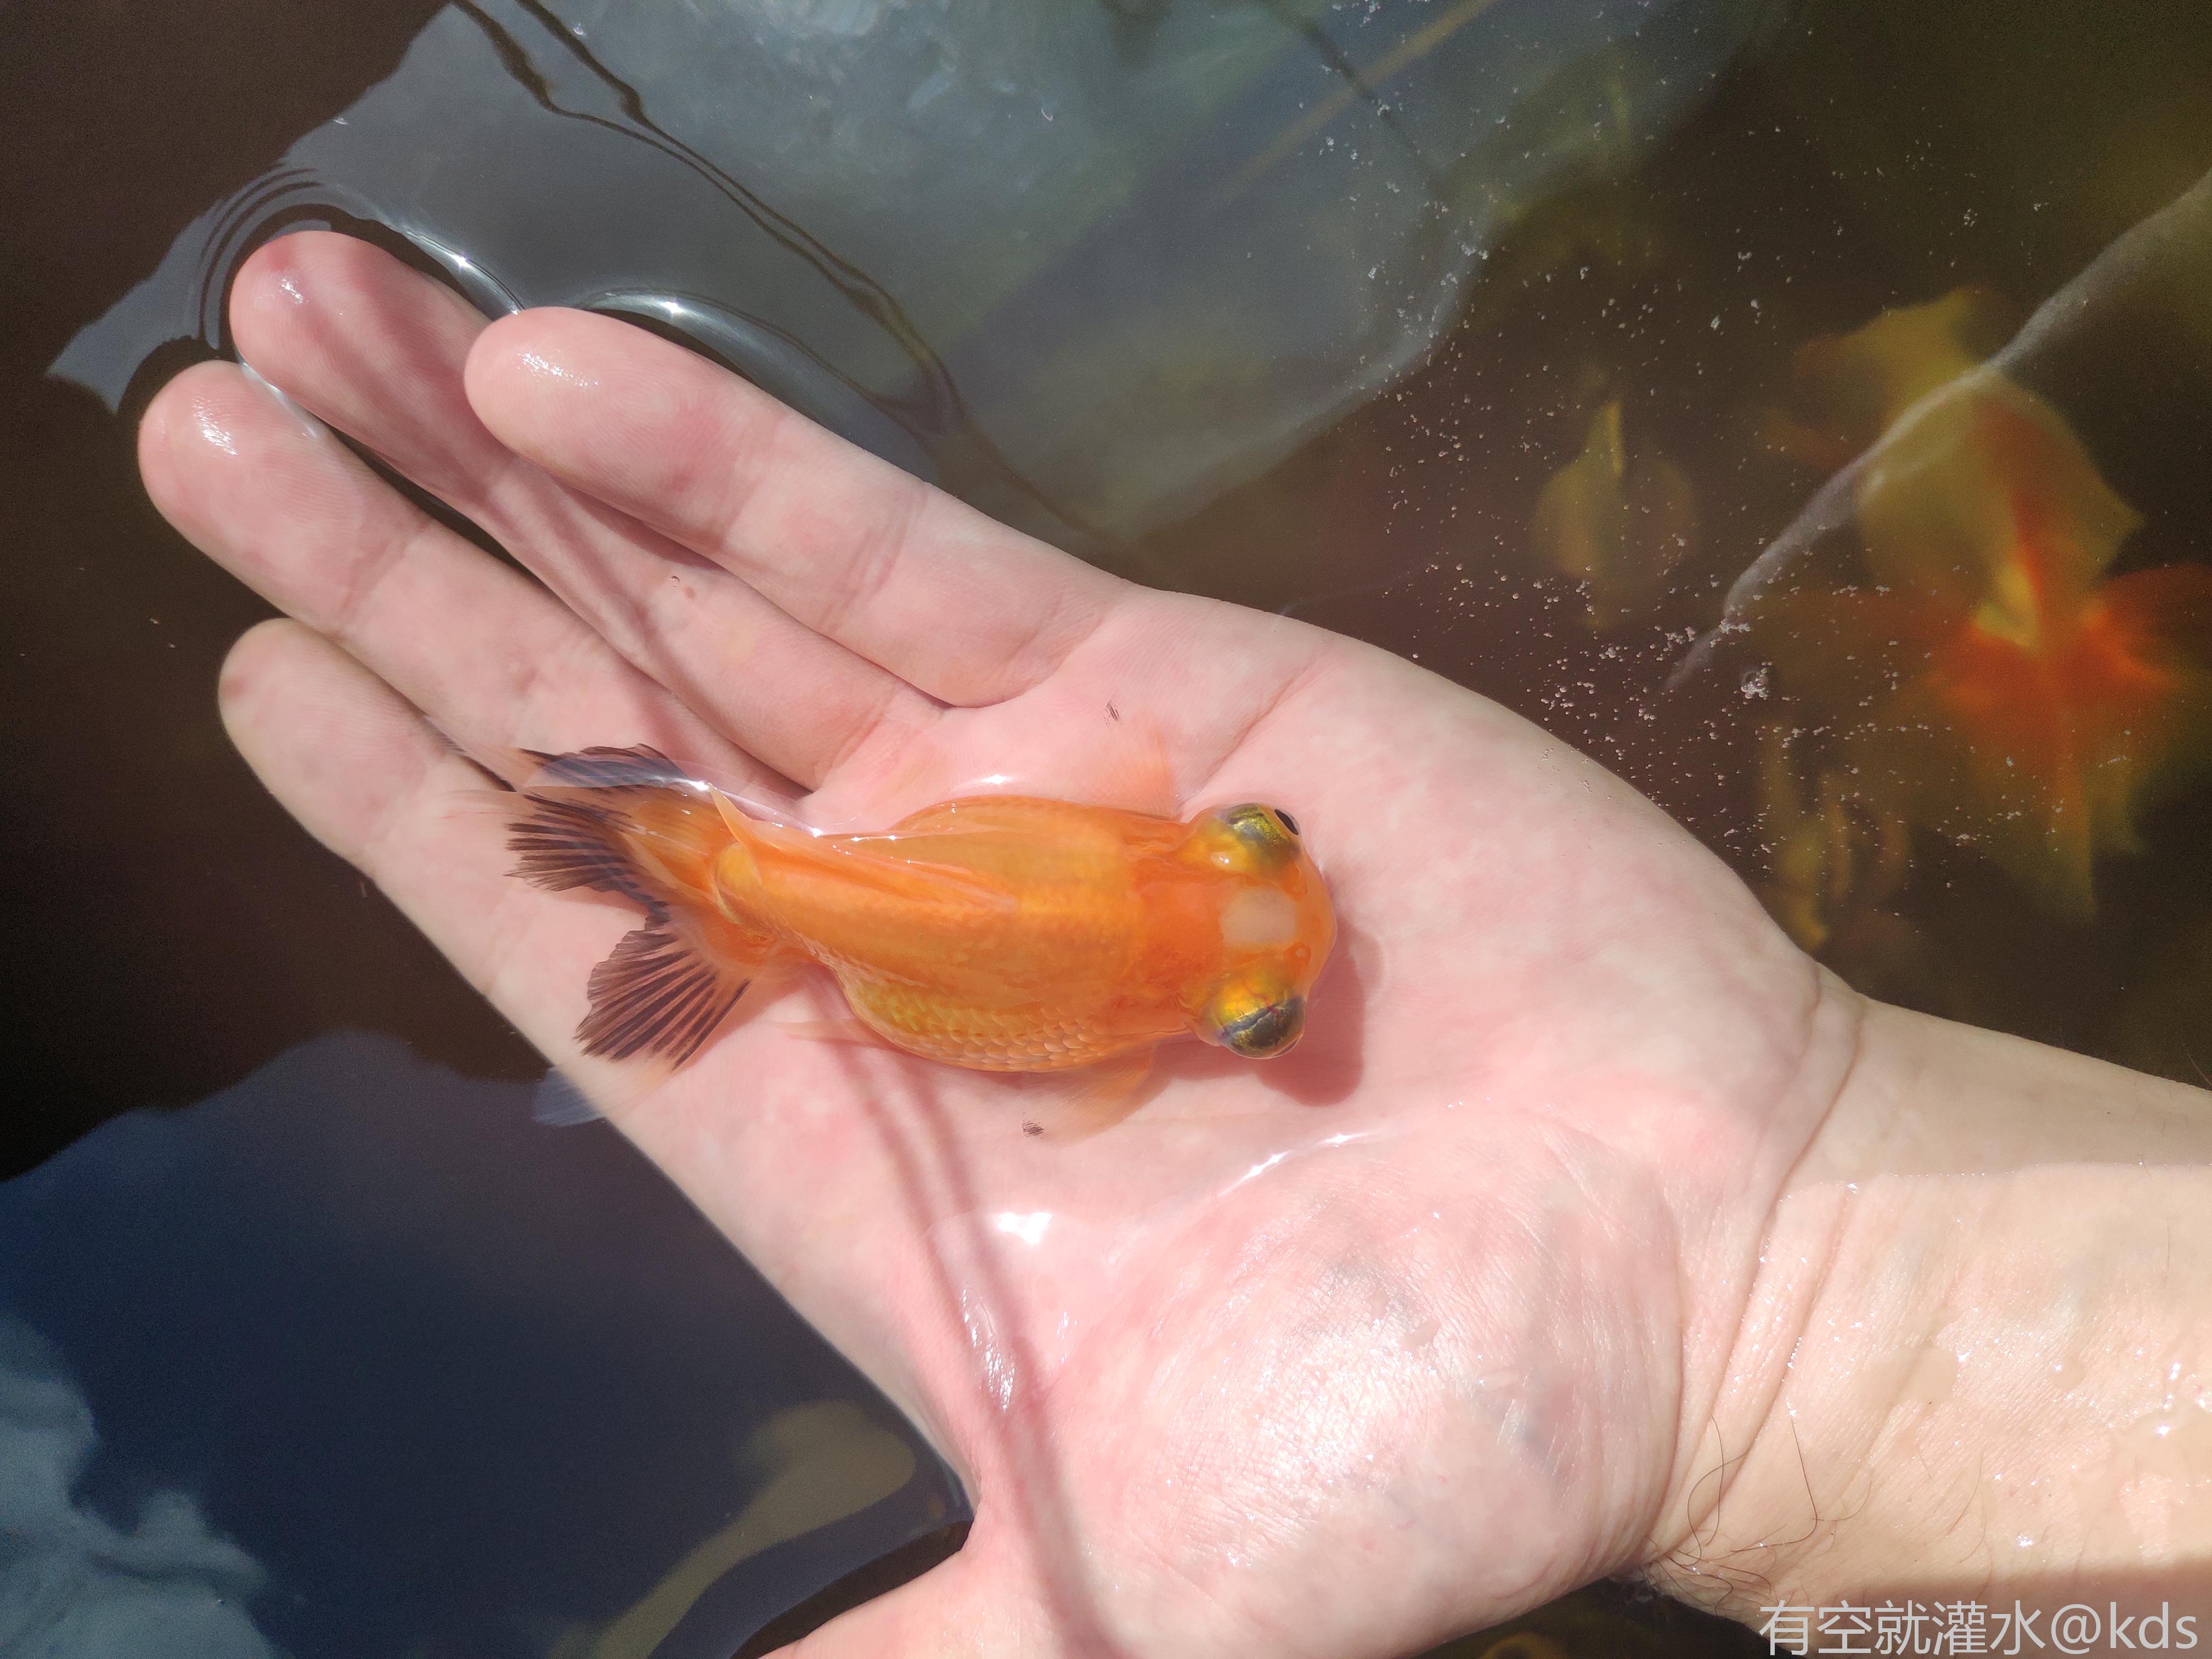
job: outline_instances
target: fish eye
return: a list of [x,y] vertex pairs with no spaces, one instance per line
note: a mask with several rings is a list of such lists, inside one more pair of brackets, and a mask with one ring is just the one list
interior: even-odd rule
[[1295,833],[1274,810],[1259,803],[1245,803],[1224,809],[1218,815],[1221,823],[1248,853],[1255,856],[1259,867],[1265,868],[1285,862],[1295,854]]
[[1222,1045],[1241,1056],[1257,1060],[1281,1054],[1295,1044],[1302,1035],[1304,1021],[1304,998],[1291,996],[1258,1007],[1221,1026],[1219,1035]]
[[1306,999],[1288,982],[1270,971],[1237,975],[1215,988],[1198,1022],[1199,1035],[1245,1058],[1261,1059],[1281,1054],[1295,1044],[1304,1031]]

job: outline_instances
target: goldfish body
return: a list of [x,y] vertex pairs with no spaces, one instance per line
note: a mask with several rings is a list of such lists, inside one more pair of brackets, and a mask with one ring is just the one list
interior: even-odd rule
[[831,971],[861,1024],[894,1047],[933,1060],[988,1071],[1053,1071],[1090,1065],[1189,1033],[1250,1058],[1284,1053],[1303,1032],[1306,998],[1334,939],[1327,890],[1287,813],[1254,803],[1202,812],[1188,822],[1017,795],[969,798],[925,808],[880,834],[820,835],[744,815],[729,799],[644,747],[545,757],[509,838],[524,878],[550,890],[597,888],[638,902],[647,916],[591,975],[591,1011],[578,1030],[586,1053],[612,1057],[658,1053],[681,1063],[714,1030],[756,972],[773,962],[812,961]]

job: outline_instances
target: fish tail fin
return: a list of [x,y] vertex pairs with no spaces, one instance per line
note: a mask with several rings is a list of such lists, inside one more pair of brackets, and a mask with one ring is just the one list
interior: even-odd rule
[[520,787],[521,810],[511,817],[508,847],[518,859],[515,874],[549,891],[586,889],[613,893],[647,908],[661,908],[707,896],[706,867],[730,835],[713,802],[715,792],[652,748],[595,749],[556,756],[526,752],[538,767]]
[[757,971],[775,951],[775,939],[724,917],[714,900],[713,864],[744,821],[714,791],[653,749],[596,748],[561,756],[533,756],[540,769],[521,787],[522,808],[510,821],[508,843],[521,878],[548,890],[592,890],[618,895],[646,910],[646,920],[593,969],[588,982],[589,1011],[576,1031],[585,1054],[612,1059],[653,1054],[680,1066],[719,1028]]

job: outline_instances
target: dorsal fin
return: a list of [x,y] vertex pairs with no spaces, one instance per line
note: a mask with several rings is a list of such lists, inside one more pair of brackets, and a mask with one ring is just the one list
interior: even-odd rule
[[1051,823],[1050,815],[1068,810],[1066,803],[1036,797],[1016,795],[969,795],[927,806],[899,820],[883,837],[855,838],[855,844],[872,844],[878,840],[939,833],[978,834],[996,831],[1034,833]]
[[912,903],[1006,914],[1019,908],[1019,896],[1006,882],[989,873],[958,865],[929,860],[893,833],[813,836],[771,825],[762,830],[757,845],[765,861],[785,858],[797,866],[834,872],[836,881]]

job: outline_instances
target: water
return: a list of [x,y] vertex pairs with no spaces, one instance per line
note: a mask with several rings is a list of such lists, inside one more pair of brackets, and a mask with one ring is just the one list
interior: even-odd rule
[[[2201,16],[2140,8],[2097,29],[2047,18],[2018,33],[1887,7],[1820,7],[1729,81],[1632,176],[1555,197],[1496,253],[1468,318],[1422,370],[1309,447],[1294,463],[1152,541],[1158,556],[1205,589],[1306,614],[1401,650],[1536,720],[1626,775],[1772,893],[1792,805],[1764,775],[1762,727],[1848,726],[1833,702],[1794,700],[1771,664],[1804,638],[1756,629],[1732,651],[1692,659],[1689,647],[1722,620],[1727,594],[1770,545],[1800,546],[1789,580],[1801,586],[1847,579],[1858,556],[1853,526],[1803,519],[1827,473],[1774,441],[1774,417],[1799,405],[1792,362],[1806,343],[1974,287],[1990,295],[1977,344],[1986,354],[2133,226],[2187,192],[2212,160],[2212,125],[2185,82],[2210,51]],[[2211,1047],[2204,894],[2212,839],[2200,773],[2142,805],[2133,836],[2101,843],[2087,896],[2054,896],[2053,878],[1985,850],[2015,802],[1986,790],[1979,819],[1914,827],[1899,890],[1834,906],[1823,954],[1869,992],[2197,1082]],[[2005,359],[2059,411],[2088,460],[2144,520],[2106,574],[2208,561],[2203,484],[2207,376],[2201,305],[2148,283],[2134,301],[2108,267],[2094,288],[2115,297],[2072,332],[2032,328]],[[1631,463],[1662,464],[1686,489],[1694,521],[1656,579],[1577,583],[1538,525],[1548,487],[1577,459],[1608,403],[1617,404]],[[2203,214],[2163,264],[2177,281],[2201,281]],[[1626,502],[1639,526],[1668,521],[1661,490]],[[2015,117],[2048,93],[2065,111],[2049,125]],[[1868,757],[1869,773],[1903,764],[1887,752]]]
[[[557,300],[638,316],[740,368],[852,438],[1039,532],[1146,579],[1297,612],[1413,655],[1596,754],[1719,848],[1837,967],[1873,992],[2188,1079],[2212,1062],[2212,813],[2185,771],[2069,884],[1996,842],[2012,799],[1959,822],[1865,779],[1911,769],[1791,673],[1770,620],[1694,659],[1741,576],[1773,544],[1837,570],[1836,519],[1805,520],[1832,465],[1775,433],[1844,421],[1792,373],[1805,344],[1966,290],[1971,361],[2212,167],[2212,21],[2179,3],[1985,23],[1970,10],[1881,3],[1795,7],[1316,9],[1070,8],[1031,33],[986,6],[950,22],[862,3],[785,9],[774,31],[637,21],[591,4],[380,8],[311,29],[254,3],[142,24],[124,51],[78,17],[40,21],[8,80],[25,168],[8,273],[9,739],[27,797],[6,831],[16,889],[12,1098],[28,1100],[0,1200],[4,1420],[62,1500],[40,1512],[48,1559],[114,1591],[159,1579],[205,1621],[207,1652],[545,1651],[641,1608],[690,1556],[718,1570],[667,1639],[726,1646],[875,1554],[945,1549],[965,1510],[946,1473],[611,1135],[533,1130],[524,1103],[540,1065],[388,908],[265,801],[214,722],[213,665],[260,606],[162,530],[131,477],[129,424],[161,379],[223,345],[222,294],[257,240],[302,223],[366,228],[492,308]],[[2128,306],[2022,373],[2142,525],[2110,576],[2212,557],[2201,471],[2212,384],[2185,308]],[[707,1546],[786,1468],[857,1446],[859,1508],[750,1556]],[[1569,1608],[1545,1639],[1705,1651],[1711,1631],[1628,1635]],[[54,1157],[103,1120],[216,1096],[180,1117],[129,1117]],[[644,1274],[664,1286],[638,1308],[607,1291]]]
[[970,7],[944,15],[867,4],[645,15],[599,4],[501,0],[436,14],[391,76],[191,226],[154,274],[58,357],[53,371],[118,405],[153,344],[191,337],[221,346],[226,276],[258,240],[300,223],[382,224],[493,313],[520,304],[569,303],[647,317],[679,330],[827,425],[1040,532],[1095,545],[1166,520],[1253,472],[1412,364],[1447,324],[1470,266],[1519,202],[1538,198],[1600,146],[1626,151],[1657,132],[1713,78],[1748,33],[1748,8],[1704,0],[1549,11],[1476,0],[1395,16],[1165,9],[1133,36],[1089,8]]
[[[0,1574],[0,1644],[40,1632],[58,1654],[379,1655],[434,1650],[494,1655],[728,1654],[738,1642],[862,1562],[909,1544],[943,1550],[967,1513],[955,1481],[899,1419],[604,1124],[556,1134],[531,1121],[529,1085],[473,1082],[416,1058],[394,1039],[340,1033],[305,1044],[190,1112],[122,1116],[0,1191],[0,1497],[13,1545]],[[702,1551],[717,1569],[690,1583],[676,1568]]]

